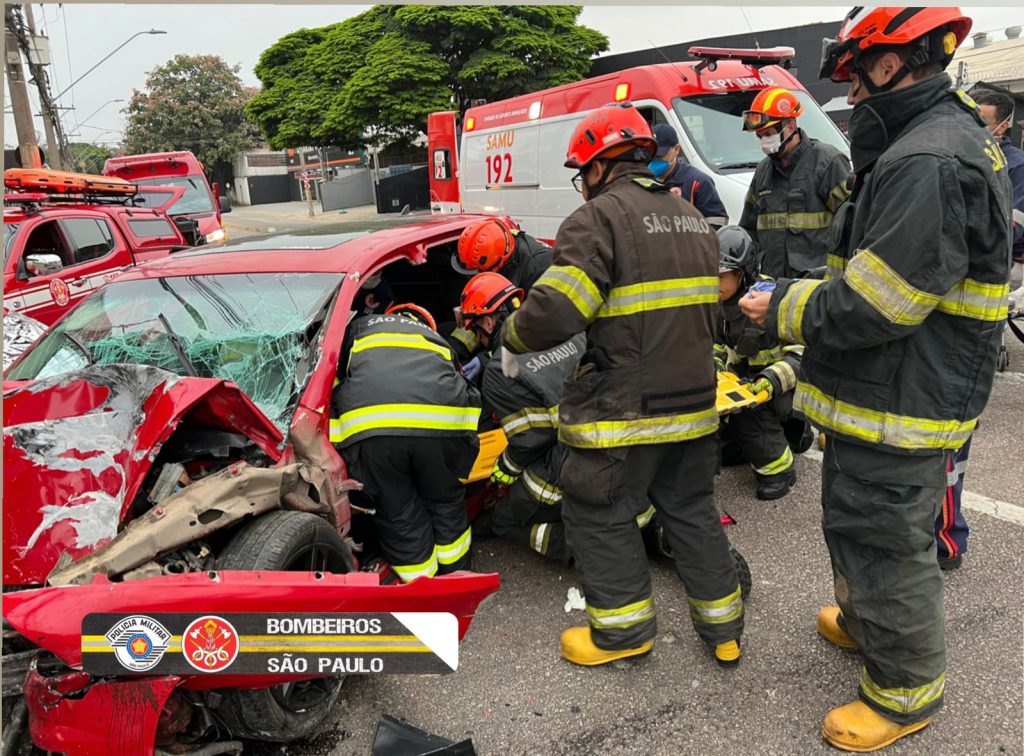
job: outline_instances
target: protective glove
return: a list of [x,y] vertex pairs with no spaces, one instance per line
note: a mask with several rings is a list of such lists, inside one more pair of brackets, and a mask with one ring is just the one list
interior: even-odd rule
[[483,367],[483,360],[480,354],[462,366],[461,371],[462,375],[469,381],[474,381],[479,375]]
[[762,392],[767,392],[767,397],[769,401],[772,397],[774,392],[774,385],[772,381],[766,377],[757,377],[757,379],[751,384],[750,389],[754,394],[758,394]]
[[516,356],[503,347],[501,349],[501,367],[504,375],[509,378],[514,378],[518,376],[519,368]]

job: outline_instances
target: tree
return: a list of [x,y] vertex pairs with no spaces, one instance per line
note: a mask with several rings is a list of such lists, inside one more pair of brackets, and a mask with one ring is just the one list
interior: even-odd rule
[[68,150],[74,162],[73,169],[88,173],[99,174],[102,170],[105,161],[113,155],[112,151],[105,147],[88,143],[69,143]]
[[264,88],[247,106],[247,112],[259,125],[273,148],[333,144],[353,148],[375,143],[379,146],[406,144],[426,128],[426,115],[437,110],[464,110],[475,99],[497,100],[579,80],[588,72],[592,56],[609,48],[605,35],[577,24],[580,6],[377,6],[344,22],[317,29],[304,29],[288,35],[263,52],[255,71]]
[[259,141],[259,129],[245,114],[245,107],[255,94],[255,89],[245,87],[238,76],[239,66],[231,66],[217,55],[180,55],[151,71],[146,79],[146,91],[135,90],[126,109],[127,117],[124,146],[128,154],[183,150],[192,151],[214,176],[231,176],[231,161],[236,154],[252,147]]

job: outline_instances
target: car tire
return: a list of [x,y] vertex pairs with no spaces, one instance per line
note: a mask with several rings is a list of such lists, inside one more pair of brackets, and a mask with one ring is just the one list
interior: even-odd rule
[[[261,517],[239,530],[217,558],[218,570],[255,570],[318,571],[344,574],[355,569],[351,551],[341,536],[325,519],[313,514],[290,511],[275,511]],[[239,689],[222,689],[223,700],[215,712],[234,736],[276,742],[286,742],[312,736],[328,716],[340,692],[344,677],[331,677],[255,690]]]

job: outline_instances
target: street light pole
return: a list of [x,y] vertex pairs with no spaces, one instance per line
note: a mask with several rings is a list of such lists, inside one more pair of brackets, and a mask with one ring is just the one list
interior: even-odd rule
[[55,101],[69,91],[79,82],[100,65],[138,36],[149,34],[155,35],[160,34],[167,34],[165,30],[149,29],[151,30],[141,31],[133,35],[103,58],[76,79],[61,92],[54,97]]
[[125,102],[123,98],[110,99],[90,114],[70,128],[73,130],[77,129],[86,124],[93,117],[109,104],[116,102]]

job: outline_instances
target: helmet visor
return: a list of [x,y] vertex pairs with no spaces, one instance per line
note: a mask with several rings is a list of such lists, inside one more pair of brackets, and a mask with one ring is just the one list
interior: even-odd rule
[[[823,38],[822,43],[819,76],[820,79],[831,79],[839,66],[840,60],[851,48],[852,39],[842,43],[838,39],[830,38]],[[837,81],[849,81],[848,76]]]
[[770,126],[778,121],[765,113],[759,111],[745,110],[742,115],[743,130],[748,131],[755,131]]

